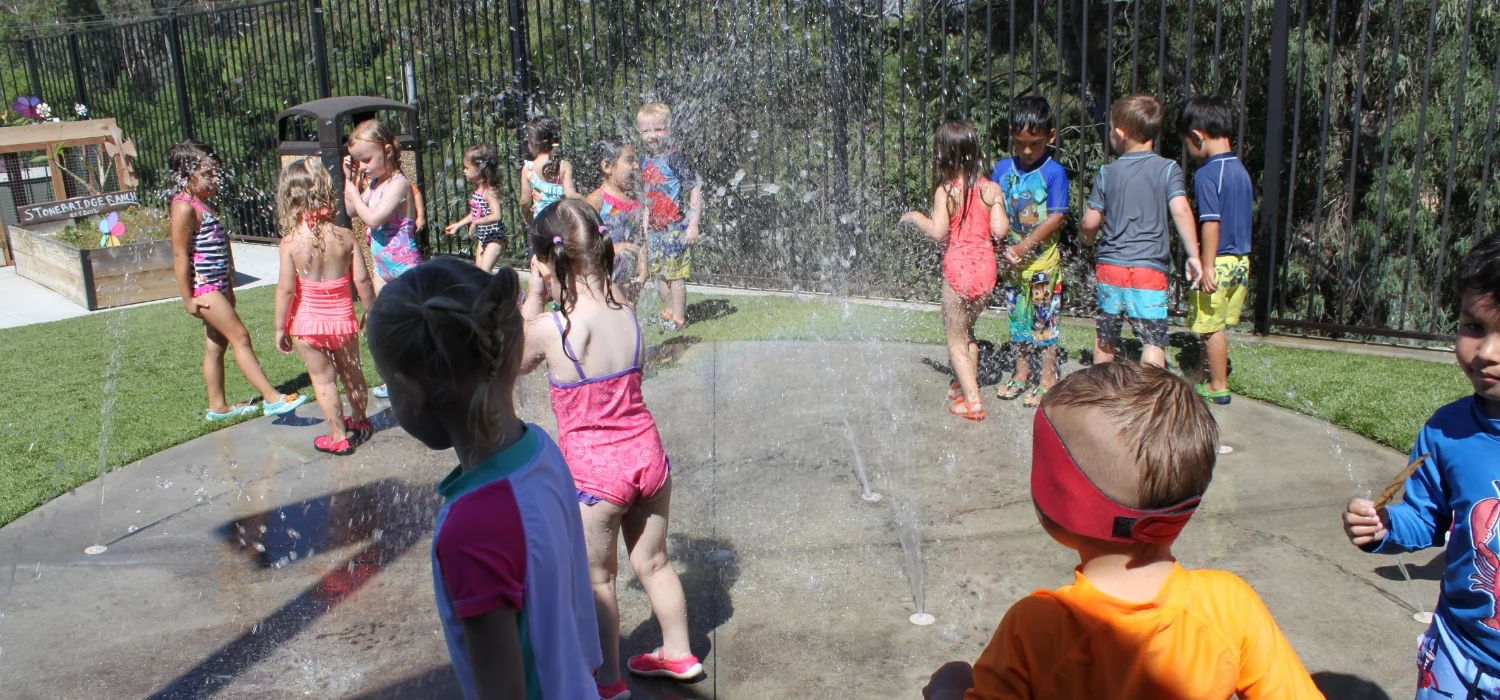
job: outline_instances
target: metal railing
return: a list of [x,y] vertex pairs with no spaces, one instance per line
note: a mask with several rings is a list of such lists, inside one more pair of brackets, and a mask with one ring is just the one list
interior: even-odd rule
[[[278,0],[0,44],[0,95],[37,93],[52,103],[83,102],[97,115],[116,117],[139,146],[143,191],[170,186],[162,171],[166,146],[187,134],[212,142],[230,166],[222,204],[241,235],[274,238],[271,195],[276,170],[271,115],[292,104],[336,93],[378,95],[417,105],[423,134],[418,180],[426,200],[426,240],[432,252],[465,253],[471,241],[441,236],[441,225],[462,216],[468,188],[460,176],[460,153],[471,143],[488,142],[513,155],[507,185],[514,192],[522,153],[515,129],[529,114],[554,113],[566,123],[565,151],[585,185],[594,168],[583,160],[588,144],[605,133],[632,133],[636,106],[657,98],[673,105],[675,134],[704,179],[709,212],[697,262],[701,280],[905,298],[936,298],[941,250],[895,222],[903,210],[930,202],[930,133],[943,118],[964,118],[977,125],[992,160],[1008,154],[1008,106],[1019,95],[1047,96],[1061,120],[1054,154],[1070,173],[1073,215],[1063,231],[1071,308],[1092,306],[1091,264],[1070,240],[1099,166],[1107,161],[1108,104],[1131,91],[1151,92],[1165,103],[1169,119],[1157,149],[1192,170],[1172,129],[1178,105],[1192,92],[1222,93],[1236,106],[1235,147],[1258,184],[1253,305],[1257,330],[1441,340],[1455,328],[1456,302],[1449,291],[1455,262],[1500,217],[1500,197],[1491,196],[1500,65],[1500,12],[1475,0],[737,0],[731,4],[704,0]],[[521,230],[518,207],[508,207],[506,225]],[[1184,310],[1187,290],[1174,282],[1174,304]]]

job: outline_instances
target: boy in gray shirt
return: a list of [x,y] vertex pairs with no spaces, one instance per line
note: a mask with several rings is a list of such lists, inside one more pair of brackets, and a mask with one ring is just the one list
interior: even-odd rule
[[1171,262],[1171,227],[1175,226],[1187,254],[1186,277],[1195,290],[1202,275],[1196,226],[1186,194],[1182,169],[1174,162],[1156,155],[1152,150],[1163,121],[1163,107],[1154,97],[1137,93],[1116,101],[1111,108],[1111,144],[1120,157],[1101,168],[1080,227],[1084,245],[1093,245],[1102,228],[1096,252],[1097,304],[1095,354],[1096,362],[1113,362],[1126,317],[1144,348],[1141,362],[1165,367],[1165,347],[1167,343],[1168,284]]

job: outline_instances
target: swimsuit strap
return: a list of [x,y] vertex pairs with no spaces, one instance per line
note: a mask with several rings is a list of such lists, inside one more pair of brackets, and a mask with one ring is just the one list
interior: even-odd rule
[[605,202],[613,209],[628,213],[635,207],[639,206],[639,202],[634,200],[626,201],[615,197],[601,190],[600,194]]
[[179,193],[173,197],[171,201],[187,201],[195,210],[201,214],[206,213],[206,206],[196,198],[185,193]]
[[635,327],[635,334],[636,338],[635,347],[635,353],[632,360],[632,369],[641,368],[642,342],[642,333],[639,321],[631,307],[622,307],[629,315]]
[[551,315],[559,332],[565,352],[574,365],[580,381],[586,380],[587,377],[578,358],[578,355],[567,339],[560,313],[553,311]]

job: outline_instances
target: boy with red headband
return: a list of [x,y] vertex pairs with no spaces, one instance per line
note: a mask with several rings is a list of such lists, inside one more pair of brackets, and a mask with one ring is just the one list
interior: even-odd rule
[[1074,582],[1055,591],[1039,590],[1011,607],[974,667],[955,661],[936,671],[923,695],[929,700],[1037,698],[1319,698],[1323,697],[1259,598],[1246,582],[1229,572],[1185,569],[1173,558],[1170,546],[1195,510],[1210,481],[1217,453],[1218,429],[1214,419],[1191,385],[1162,369],[1124,362],[1098,365],[1069,376],[1046,394],[1034,419],[1031,491],[1042,528],[1056,541],[1080,554]]

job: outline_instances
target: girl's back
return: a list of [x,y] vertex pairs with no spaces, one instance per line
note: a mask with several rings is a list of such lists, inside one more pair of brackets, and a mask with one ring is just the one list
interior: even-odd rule
[[952,247],[980,246],[992,249],[991,220],[991,207],[998,201],[999,188],[987,179],[967,188],[962,181],[956,180],[944,186],[948,196],[950,217],[948,245]]
[[307,282],[328,282],[351,276],[353,260],[357,246],[352,230],[329,224],[323,225],[321,232],[314,232],[305,225],[300,226],[295,234],[285,239],[283,245],[290,247],[298,279]]

